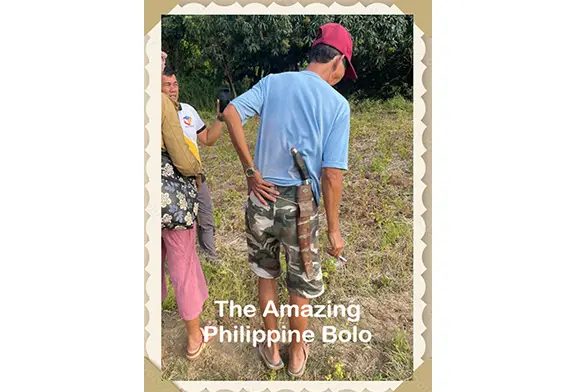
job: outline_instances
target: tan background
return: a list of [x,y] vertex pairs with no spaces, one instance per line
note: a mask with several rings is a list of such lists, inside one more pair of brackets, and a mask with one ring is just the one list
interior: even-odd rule
[[[424,33],[425,53],[422,62],[425,66],[422,80],[425,92],[421,97],[426,105],[422,119],[414,117],[414,122],[421,120],[425,127],[422,136],[422,141],[425,151],[422,155],[425,165],[425,170],[422,180],[425,187],[422,193],[422,201],[424,205],[424,212],[421,216],[425,223],[425,232],[421,239],[425,245],[422,256],[425,269],[422,276],[425,282],[425,290],[421,298],[425,305],[421,316],[426,330],[422,335],[425,345],[422,365],[415,371],[413,379],[402,383],[395,391],[402,392],[416,391],[421,392],[431,391],[432,359],[431,334],[431,237],[432,218],[431,207],[431,78],[431,35],[432,31],[431,14],[431,0],[397,0],[393,1],[359,1],[363,5],[379,3],[398,7],[403,13],[414,14],[416,26]],[[146,343],[150,335],[147,329],[151,318],[150,299],[148,286],[155,287],[150,280],[150,268],[155,267],[148,264],[150,257],[150,238],[161,232],[150,223],[150,217],[157,209],[151,202],[149,191],[159,182],[159,171],[154,170],[155,160],[150,158],[150,147],[156,144],[152,141],[148,130],[154,127],[160,107],[149,94],[145,93],[145,217],[145,230],[144,234],[145,252],[145,392],[170,391],[180,391],[171,381],[162,380],[160,371],[148,358]],[[213,3],[209,0],[183,1],[171,0],[145,0],[145,19],[144,24],[145,48],[151,38],[147,35],[160,21],[160,16],[171,12],[175,7],[193,3],[205,5]],[[272,4],[271,0],[252,1],[248,0],[224,0],[212,2],[219,5],[260,3],[266,5]],[[150,62],[145,52],[145,90],[149,84]],[[329,0],[322,1],[304,0],[299,3],[305,5],[314,3],[333,4]],[[345,6],[357,4],[359,2],[342,0],[335,3]],[[277,0],[276,4],[287,6],[298,2]],[[293,382],[295,390],[305,387],[303,383]],[[253,382],[255,390],[265,390],[265,385],[258,389],[258,382]],[[214,392],[220,389],[215,386],[210,392]],[[340,383],[330,383],[333,388]],[[371,390],[381,390],[381,388],[371,388]]]

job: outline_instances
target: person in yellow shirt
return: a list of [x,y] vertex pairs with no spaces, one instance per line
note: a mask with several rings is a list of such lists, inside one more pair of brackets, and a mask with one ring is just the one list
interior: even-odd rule
[[[179,102],[179,87],[176,75],[172,70],[166,69],[162,77],[162,91],[170,97],[177,105],[180,123],[190,150],[201,163],[200,155],[198,149],[198,142],[206,146],[211,146],[220,138],[223,121],[222,114],[219,108],[219,101],[216,102],[216,117],[211,127],[207,127],[195,109],[190,105],[185,103]],[[198,202],[199,206],[198,211],[198,238],[200,249],[205,255],[207,260],[215,264],[219,264],[220,260],[216,252],[214,236],[215,232],[215,227],[212,202],[209,189],[205,181],[205,177],[201,176],[203,180],[198,186]]]
[[[167,297],[167,288],[165,280],[165,265],[167,265],[179,312],[185,323],[188,340],[186,357],[191,360],[198,358],[211,339],[206,339],[204,330],[200,323],[200,317],[204,303],[208,298],[208,288],[196,250],[196,225],[190,229],[180,230],[162,229],[161,240],[162,253],[161,266],[162,301]],[[202,167],[200,162],[190,150],[179,121],[176,104],[165,93],[161,93],[162,99],[162,120],[161,124],[162,140],[162,149],[167,152],[171,159],[173,166],[185,177],[200,177],[202,173]],[[162,51],[162,72],[164,69],[166,54]]]

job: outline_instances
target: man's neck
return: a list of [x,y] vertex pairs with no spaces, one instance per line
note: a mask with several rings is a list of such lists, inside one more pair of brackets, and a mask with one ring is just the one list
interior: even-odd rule
[[309,64],[306,70],[315,73],[328,83],[329,81],[329,75],[330,73],[328,67],[324,64],[314,62],[314,63]]

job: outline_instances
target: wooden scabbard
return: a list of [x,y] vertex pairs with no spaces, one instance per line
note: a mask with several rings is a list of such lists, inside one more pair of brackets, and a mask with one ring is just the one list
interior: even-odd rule
[[304,268],[309,279],[313,278],[313,266],[310,248],[311,240],[310,217],[314,214],[313,199],[312,191],[310,185],[302,185],[297,187],[298,218],[297,221],[297,233],[301,256]]

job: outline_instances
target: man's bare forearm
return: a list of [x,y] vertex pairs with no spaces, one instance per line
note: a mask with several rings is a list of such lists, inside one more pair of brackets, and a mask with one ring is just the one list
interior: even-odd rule
[[245,133],[242,126],[242,121],[237,111],[233,105],[228,105],[223,114],[227,126],[231,141],[241,161],[242,165],[246,168],[253,165],[253,161],[248,148],[245,138]]
[[206,140],[205,144],[208,146],[212,146],[219,138],[221,136],[222,122],[219,120],[215,120],[211,127],[207,130]]
[[327,217],[328,231],[331,232],[339,232],[339,208],[342,195],[342,191],[343,175],[341,169],[329,168],[323,168],[322,171],[321,183],[324,202]]

